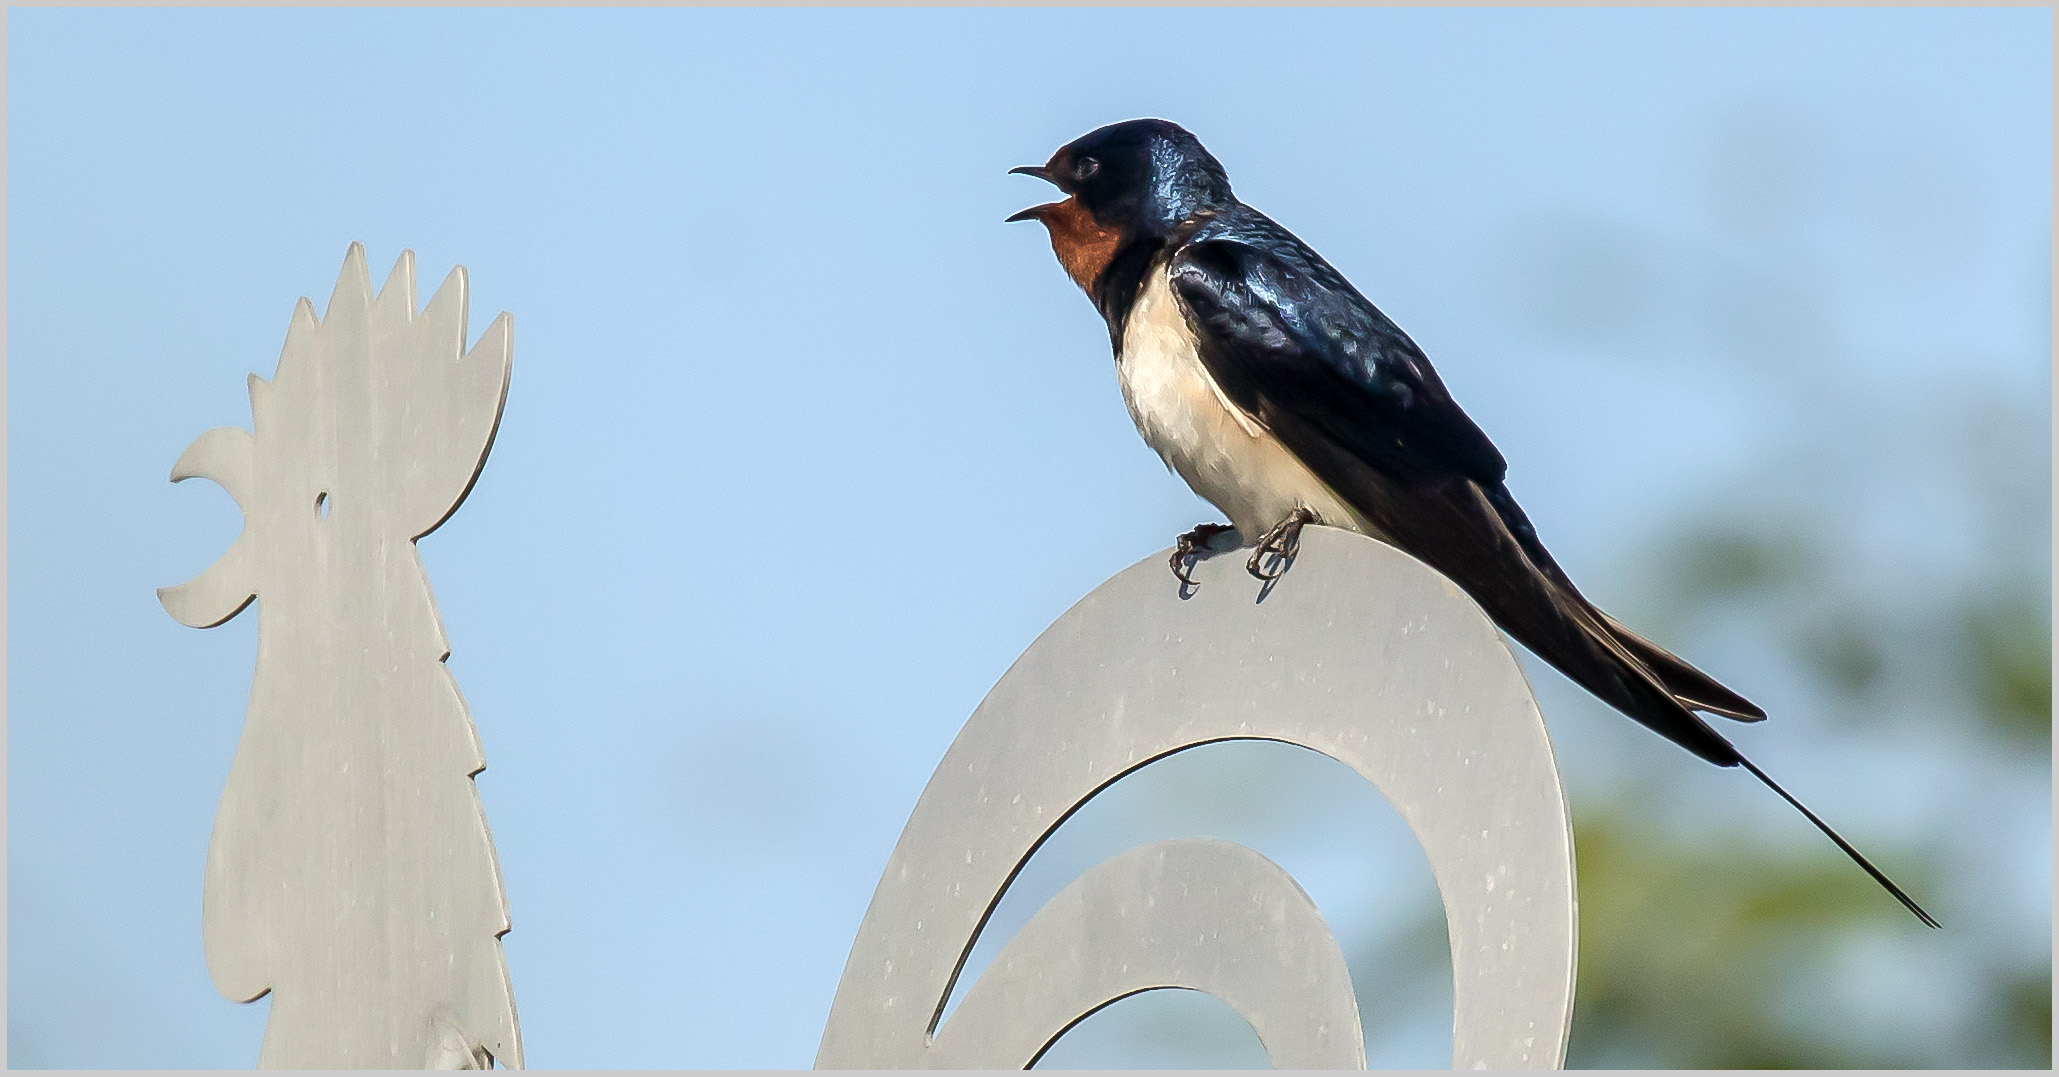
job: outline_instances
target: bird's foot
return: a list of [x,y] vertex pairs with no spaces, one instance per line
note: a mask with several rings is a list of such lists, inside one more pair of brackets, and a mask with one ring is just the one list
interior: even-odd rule
[[[1256,578],[1269,583],[1279,577],[1291,564],[1298,551],[1299,538],[1302,528],[1308,524],[1320,522],[1316,513],[1305,507],[1299,507],[1265,534],[1247,563],[1247,571]],[[1266,560],[1269,554],[1272,558],[1270,562]]]
[[1179,536],[1170,562],[1173,574],[1180,580],[1184,588],[1193,588],[1198,586],[1188,573],[1202,554],[1210,549],[1212,541],[1220,535],[1234,531],[1233,526],[1211,523],[1201,523],[1188,532]]

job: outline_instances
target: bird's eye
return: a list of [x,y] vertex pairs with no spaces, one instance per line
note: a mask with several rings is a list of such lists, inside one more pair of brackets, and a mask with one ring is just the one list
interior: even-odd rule
[[1097,159],[1090,157],[1082,157],[1076,163],[1073,170],[1075,179],[1082,181],[1090,179],[1098,172],[1100,164]]

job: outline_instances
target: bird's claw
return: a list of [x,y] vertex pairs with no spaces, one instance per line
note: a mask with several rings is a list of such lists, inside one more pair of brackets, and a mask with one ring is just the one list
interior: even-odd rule
[[1203,523],[1178,537],[1170,562],[1173,573],[1185,588],[1194,588],[1198,586],[1189,574],[1190,567],[1209,546],[1210,542],[1219,535],[1235,529],[1229,525]]
[[[1300,534],[1304,525],[1320,522],[1317,514],[1305,507],[1299,507],[1264,535],[1246,565],[1248,572],[1257,579],[1270,583],[1284,573],[1297,554]],[[1270,554],[1274,558],[1268,572],[1264,559]]]

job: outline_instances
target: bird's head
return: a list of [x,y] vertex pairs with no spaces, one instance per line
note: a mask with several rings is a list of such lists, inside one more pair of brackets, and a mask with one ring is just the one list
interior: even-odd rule
[[1095,282],[1119,249],[1137,239],[1167,240],[1191,221],[1235,203],[1228,179],[1220,163],[1184,128],[1163,119],[1138,119],[1102,127],[1060,148],[1046,164],[1010,170],[1049,181],[1069,196],[1062,201],[1031,207],[1009,217],[1009,221],[1038,220],[1049,229],[1055,253],[1073,279],[1092,294]]

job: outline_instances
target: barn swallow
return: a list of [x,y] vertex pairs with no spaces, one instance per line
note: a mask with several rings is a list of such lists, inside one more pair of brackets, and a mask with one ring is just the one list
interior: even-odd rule
[[1545,548],[1505,484],[1505,458],[1452,398],[1420,348],[1310,247],[1271,219],[1236,199],[1223,166],[1188,131],[1166,120],[1140,119],[1102,127],[1060,148],[1045,164],[1011,170],[1051,182],[1068,197],[1008,217],[1042,222],[1063,270],[1089,297],[1107,323],[1125,403],[1143,438],[1194,491],[1229,516],[1230,525],[1203,524],[1178,538],[1172,571],[1188,587],[1187,567],[1230,530],[1253,551],[1246,568],[1266,581],[1290,564],[1302,526],[1316,522],[1366,533],[1422,560],[1457,583],[1509,634],[1598,698],[1712,764],[1743,767],[1799,811],[1926,925],[1939,923],[1832,828],[1752,763],[1700,716],[1703,712],[1749,723],[1766,718],[1763,710],[1669,652],[1632,632],[1583,597]]

